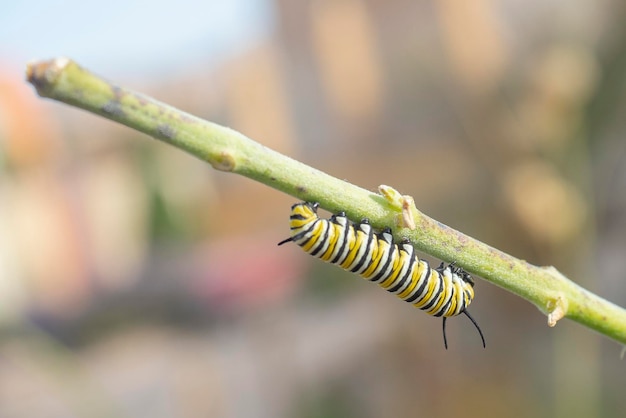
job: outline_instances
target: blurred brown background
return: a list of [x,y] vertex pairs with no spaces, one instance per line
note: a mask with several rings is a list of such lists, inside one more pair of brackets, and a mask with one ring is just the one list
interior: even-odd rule
[[[479,279],[471,311],[486,335],[485,351],[473,326],[463,317],[448,325],[449,351],[443,349],[440,322],[347,273],[312,259],[294,246],[275,247],[288,233],[288,213],[293,199],[247,179],[216,172],[206,164],[122,126],[60,104],[40,100],[23,80],[24,58],[4,32],[0,74],[0,417],[448,417],[622,417],[626,411],[626,368],[619,345],[567,320],[550,330],[543,315],[532,305]],[[92,47],[118,60],[114,82],[143,92],[199,116],[233,128],[270,147],[369,190],[386,183],[415,198],[418,208],[440,221],[533,264],[555,266],[584,287],[626,307],[626,33],[626,10],[622,1],[476,1],[268,0],[269,30],[218,58],[202,54],[202,38],[197,41],[197,60],[124,75],[124,59],[104,38]],[[171,19],[181,21],[197,11],[171,6]],[[115,21],[100,20],[92,10],[89,18],[115,32]],[[113,78],[77,55],[69,55],[95,72]],[[69,53],[61,45],[38,59]],[[186,46],[173,44],[160,49],[162,56]],[[136,19],[150,20],[149,4]],[[219,24],[214,16],[205,15],[207,27]],[[27,13],[21,31],[30,31]]]

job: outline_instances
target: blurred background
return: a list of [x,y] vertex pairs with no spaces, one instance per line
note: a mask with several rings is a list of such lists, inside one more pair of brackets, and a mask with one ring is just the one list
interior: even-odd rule
[[65,55],[116,83],[143,92],[193,114],[233,128],[266,145],[335,176],[371,190],[384,183],[415,197],[417,207],[441,222],[536,265],[554,265],[579,284],[623,307],[626,301],[626,6],[619,0],[476,0],[472,1],[276,0],[195,1],[0,2],[0,417],[409,417],[623,417],[626,410],[626,367],[618,344],[568,320],[551,329],[536,307],[480,279],[471,311],[485,333],[488,349],[483,349],[474,327],[464,317],[448,322],[449,351],[442,348],[441,323],[352,275],[313,259],[294,246],[274,245],[287,236],[289,208],[295,199],[244,178],[213,171],[207,164],[123,126],[58,103],[39,99],[23,78],[27,61]]

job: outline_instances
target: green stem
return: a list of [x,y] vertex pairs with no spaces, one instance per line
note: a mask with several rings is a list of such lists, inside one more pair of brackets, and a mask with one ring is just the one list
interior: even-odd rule
[[71,60],[60,58],[54,60],[29,64],[26,75],[40,95],[78,107],[118,122],[182,149],[211,164],[215,169],[240,174],[303,200],[319,202],[322,207],[333,212],[344,210],[351,219],[369,218],[373,226],[401,225],[395,231],[397,237],[408,237],[419,250],[447,261],[454,261],[463,268],[531,302],[548,315],[551,327],[562,317],[567,317],[622,343],[626,343],[626,311],[573,283],[553,268],[539,267],[513,257],[450,228],[421,213],[413,206],[410,211],[415,222],[415,229],[403,228],[400,214],[404,208],[388,195],[384,197],[335,178],[274,151],[255,142],[234,130],[203,120],[130,90],[115,86],[82,68]]

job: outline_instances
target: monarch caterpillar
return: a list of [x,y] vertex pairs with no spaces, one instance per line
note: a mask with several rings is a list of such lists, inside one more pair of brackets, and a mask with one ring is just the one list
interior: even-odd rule
[[350,223],[344,211],[334,215],[329,219],[322,219],[317,215],[318,203],[303,202],[294,204],[291,209],[290,221],[291,237],[281,241],[278,245],[293,241],[309,254],[358,274],[435,317],[443,317],[443,331],[444,345],[447,350],[446,321],[448,317],[465,314],[478,330],[484,348],[485,342],[483,334],[477,323],[466,310],[474,297],[473,280],[469,274],[452,263],[444,267],[443,263],[438,267],[433,269],[426,260],[421,259],[416,255],[414,247],[406,239],[398,244],[393,243],[390,227],[379,233],[375,232],[366,218],[359,223]]

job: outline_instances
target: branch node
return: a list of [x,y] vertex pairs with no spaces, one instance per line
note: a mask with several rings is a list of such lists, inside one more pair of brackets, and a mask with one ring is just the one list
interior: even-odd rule
[[393,208],[401,211],[401,220],[398,222],[400,226],[411,230],[415,230],[416,226],[413,209],[417,210],[415,204],[414,200],[411,196],[405,195],[401,195],[397,190],[390,186],[385,185],[381,185],[377,188],[381,194]]
[[555,299],[553,299],[548,302],[548,327],[554,327],[559,320],[565,317],[567,310],[567,302],[566,298],[560,295]]
[[380,185],[378,188],[379,192],[391,206],[398,210],[402,209],[402,196],[397,190],[390,186],[384,185]]
[[214,159],[210,160],[210,162],[215,169],[222,171],[230,172],[234,170],[236,165],[235,159],[230,151],[226,150],[219,153]]
[[413,209],[415,208],[415,204],[414,200],[411,196],[405,195],[402,198],[402,218],[404,226],[412,230],[416,230],[415,218],[414,220]]

